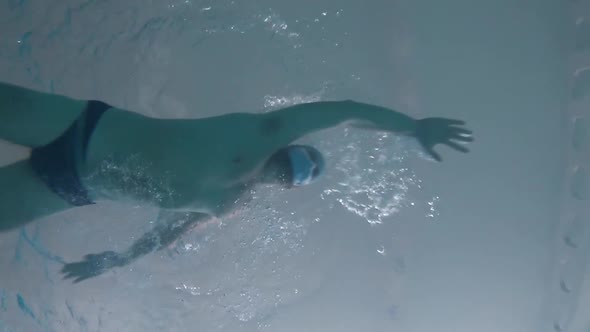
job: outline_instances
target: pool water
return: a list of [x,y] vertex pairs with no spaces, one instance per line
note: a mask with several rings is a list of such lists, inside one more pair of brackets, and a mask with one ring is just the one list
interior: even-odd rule
[[[0,236],[0,331],[442,331],[551,331],[590,332],[587,310],[590,305],[590,264],[588,103],[590,99],[590,1],[526,0],[469,1],[465,0],[325,1],[137,1],[66,1],[10,0],[0,3],[0,71],[2,81],[82,99],[97,99],[156,118],[198,118],[234,112],[264,112],[292,104],[320,100],[351,99],[385,105],[416,117],[439,116],[465,119],[477,138],[467,156],[438,146],[445,160],[438,164],[427,159],[412,140],[341,127],[303,138],[326,154],[328,169],[325,179],[295,192],[270,187],[255,188],[254,201],[242,213],[206,229],[193,231],[169,249],[150,255],[128,266],[75,285],[62,279],[59,271],[63,263],[80,260],[85,254],[123,249],[153,226],[158,212],[152,207],[106,202],[54,215]],[[0,141],[0,162],[4,165],[27,156],[27,150]]]

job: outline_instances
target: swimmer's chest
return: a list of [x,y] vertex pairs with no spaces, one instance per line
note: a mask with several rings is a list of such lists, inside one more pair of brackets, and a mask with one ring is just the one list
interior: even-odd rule
[[273,149],[258,132],[256,126],[247,115],[241,118],[237,114],[235,118],[222,118],[205,119],[194,124],[188,132],[181,129],[170,135],[172,140],[169,148],[159,162],[162,170],[166,170],[176,191],[183,197],[184,204],[188,204],[192,200],[195,205],[203,204],[208,205],[222,205],[240,198],[245,186],[256,178]]
[[[156,200],[147,197],[152,191],[170,193],[174,198],[169,205],[187,207],[191,205],[213,207],[230,202],[240,197],[243,185],[252,181],[272,151],[272,142],[259,134],[255,115],[247,114],[234,114],[212,118],[192,120],[167,120],[148,118],[130,112],[114,111],[106,114],[92,137],[88,151],[84,174],[95,178],[96,186],[105,187],[106,191],[121,192],[139,199]],[[136,187],[148,187],[146,191]],[[160,188],[153,191],[149,188]]]
[[234,114],[233,116],[205,119],[195,123],[188,131],[180,131],[173,134],[175,137],[166,156],[175,164],[168,166],[184,176],[191,177],[205,183],[213,182],[218,186],[228,185],[232,186],[237,183],[250,181],[252,176],[255,176],[272,152],[272,143],[257,130],[257,123],[247,114]]

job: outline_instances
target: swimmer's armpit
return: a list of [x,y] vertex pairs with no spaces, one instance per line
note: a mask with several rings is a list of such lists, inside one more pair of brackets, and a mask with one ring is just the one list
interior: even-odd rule
[[121,267],[129,264],[139,258],[147,254],[167,247],[182,235],[200,223],[206,222],[212,218],[211,216],[203,213],[187,213],[161,212],[155,228],[145,234],[131,245],[129,249],[124,252],[120,253],[109,251],[97,254],[92,254],[86,255],[82,261],[78,262],[65,264],[61,271],[64,275],[64,279],[71,279],[76,283],[99,275],[115,267]]
[[271,136],[277,134],[281,129],[284,125],[283,122],[280,117],[275,114],[267,117],[263,120],[261,121],[260,126],[259,128],[261,133],[265,136]]

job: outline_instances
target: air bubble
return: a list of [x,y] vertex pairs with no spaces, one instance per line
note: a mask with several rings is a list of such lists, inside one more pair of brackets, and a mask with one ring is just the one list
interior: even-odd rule
[[561,280],[560,283],[560,289],[565,293],[569,293],[571,292],[571,288],[570,287],[566,282],[567,281]]
[[585,169],[578,167],[575,171],[571,178],[570,189],[571,189],[571,193],[573,197],[579,200],[586,200],[588,197],[588,185],[587,180],[588,182],[587,175]]
[[565,244],[573,249],[577,249],[580,245],[580,243],[584,237],[585,227],[584,223],[581,217],[575,216],[571,221],[567,229],[563,238]]
[[590,71],[585,68],[577,71],[575,75],[575,79],[573,88],[572,93],[572,98],[575,100],[579,100],[586,96],[590,88]]
[[589,23],[582,19],[580,19],[576,22],[575,43],[576,51],[583,51],[590,48],[590,23]]
[[564,243],[571,248],[576,249],[578,248],[578,246],[575,240],[570,237],[569,235],[564,237]]
[[578,152],[582,152],[587,151],[589,137],[587,132],[588,128],[587,122],[585,118],[577,118],[574,122],[572,140],[572,145],[574,149]]

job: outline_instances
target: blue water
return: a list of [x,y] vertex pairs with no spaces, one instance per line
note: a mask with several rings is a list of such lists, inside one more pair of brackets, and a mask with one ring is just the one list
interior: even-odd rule
[[[460,155],[440,146],[445,162],[437,165],[422,158],[415,143],[382,135],[339,128],[304,139],[326,153],[328,169],[325,179],[299,192],[258,191],[255,202],[243,215],[223,221],[223,225],[187,235],[172,248],[144,258],[129,266],[73,286],[58,273],[63,263],[77,261],[89,253],[123,249],[152,226],[157,210],[116,202],[87,207],[52,216],[15,232],[0,234],[0,331],[390,331],[418,332],[429,331],[562,331],[587,332],[590,324],[583,310],[590,299],[588,287],[588,178],[587,107],[589,92],[588,20],[590,1],[469,1],[465,0],[325,1],[63,1],[13,0],[0,3],[0,73],[3,81],[82,99],[97,99],[151,116],[177,118],[212,116],[232,112],[261,112],[299,102],[346,98],[386,105],[417,117],[440,115],[464,119],[477,134],[469,155]],[[14,155],[0,148],[0,162]]]

